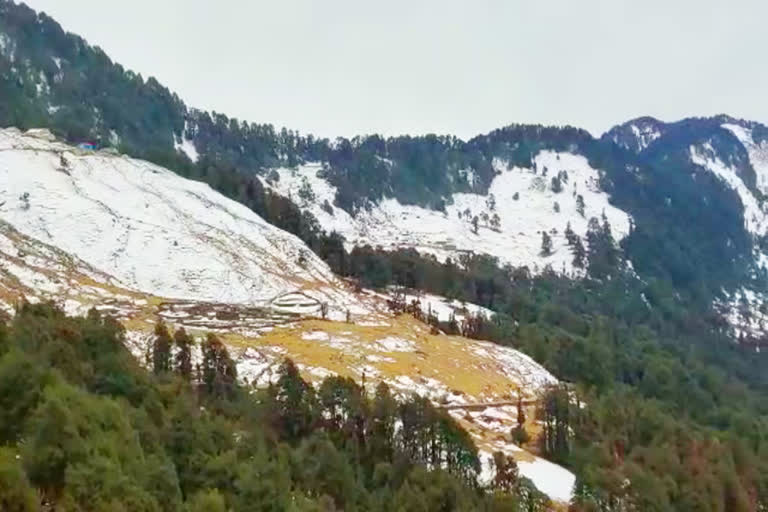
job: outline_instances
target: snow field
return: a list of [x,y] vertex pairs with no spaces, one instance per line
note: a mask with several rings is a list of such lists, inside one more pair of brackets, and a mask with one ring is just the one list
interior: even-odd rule
[[[509,167],[506,162],[498,160],[494,162],[498,174],[491,184],[488,195],[468,194],[454,194],[444,213],[411,205],[402,205],[394,198],[384,198],[369,211],[362,210],[354,217],[333,205],[336,189],[317,174],[323,167],[319,164],[308,164],[295,169],[278,169],[279,180],[265,184],[310,211],[327,231],[337,231],[345,237],[349,246],[371,245],[391,249],[411,247],[436,256],[442,260],[469,252],[489,254],[515,266],[528,266],[533,272],[539,272],[549,265],[555,270],[579,274],[572,264],[573,257],[564,237],[564,232],[569,222],[574,232],[583,238],[586,234],[588,219],[605,214],[611,224],[614,236],[617,241],[628,234],[630,220],[627,214],[611,205],[607,194],[599,189],[599,171],[591,168],[584,156],[542,150],[535,158],[535,169]],[[553,253],[548,256],[541,255],[543,232],[549,233],[553,242]],[[551,179],[563,170],[562,190],[558,194],[552,190]],[[584,215],[577,210],[577,196],[583,197]],[[476,215],[479,219],[477,234],[473,229],[472,220]],[[498,229],[493,226],[491,220],[495,213],[499,217]],[[309,198],[302,190],[312,190]]]

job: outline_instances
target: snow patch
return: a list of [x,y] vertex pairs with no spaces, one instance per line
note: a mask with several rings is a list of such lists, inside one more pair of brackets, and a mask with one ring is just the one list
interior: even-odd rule
[[199,154],[195,146],[193,141],[187,138],[183,138],[180,142],[175,142],[175,149],[181,152],[187,156],[192,162],[196,163],[199,158]]
[[[534,158],[535,168],[510,167],[506,161],[495,160],[494,165],[498,172],[490,186],[489,196],[467,193],[454,194],[444,212],[399,203],[395,198],[385,198],[369,210],[361,210],[354,217],[342,209],[333,206],[337,189],[322,178],[322,164],[306,164],[295,169],[277,168],[278,181],[265,181],[265,185],[310,211],[327,231],[336,231],[345,237],[348,248],[369,244],[387,249],[414,248],[421,252],[435,255],[440,260],[466,253],[483,253],[498,257],[501,262],[517,266],[527,266],[535,273],[550,265],[554,270],[582,274],[572,264],[573,256],[563,234],[568,223],[577,235],[585,237],[589,218],[605,214],[611,224],[614,238],[618,241],[629,233],[630,218],[626,213],[610,204],[608,195],[599,188],[600,172],[591,167],[583,156],[543,150]],[[545,232],[553,239],[552,255],[542,256],[542,239]],[[552,191],[551,179],[560,174],[562,191]],[[584,214],[579,213],[579,196],[583,198]],[[476,217],[477,231],[472,225]]]
[[457,300],[450,300],[444,297],[427,293],[405,293],[405,299],[408,304],[415,300],[420,302],[422,311],[426,314],[431,313],[435,315],[440,322],[446,322],[450,320],[452,315],[459,323],[468,316],[473,316],[482,315],[489,319],[494,313],[493,311],[478,305]]
[[382,352],[411,352],[417,349],[412,341],[394,337],[386,337],[375,341],[375,347]]
[[690,145],[691,160],[694,164],[702,166],[712,172],[731,188],[738,193],[744,209],[745,229],[754,235],[763,236],[768,228],[768,216],[764,208],[739,176],[736,169],[726,164],[716,156],[714,149],[710,143],[705,143],[700,146]]
[[631,124],[631,129],[634,135],[637,140],[640,151],[646,149],[650,144],[661,136],[661,134],[657,129],[650,125],[639,127],[635,124]]
[[245,206],[224,197],[205,184],[182,178],[170,171],[146,162],[104,153],[85,152],[54,141],[41,130],[22,135],[16,130],[0,130],[0,198],[3,220],[25,235],[75,255],[98,271],[115,278],[126,287],[169,298],[240,304],[267,304],[273,298],[308,287],[321,289],[329,303],[355,304],[356,299],[333,274],[326,264],[294,236],[275,228]]
[[759,144],[755,142],[751,129],[746,128],[740,125],[727,123],[722,125],[722,127],[732,132],[746,149],[752,166],[756,174],[757,182],[757,188],[764,194],[768,194],[768,140],[762,141]]
[[754,343],[758,346],[763,343],[766,337],[768,324],[768,294],[757,292],[747,288],[743,287],[731,294],[725,293],[725,300],[717,302],[715,306],[723,315],[733,331],[734,336],[741,342]]

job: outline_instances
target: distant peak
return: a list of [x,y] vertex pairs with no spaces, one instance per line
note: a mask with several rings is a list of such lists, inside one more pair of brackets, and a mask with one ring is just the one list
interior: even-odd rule
[[611,140],[618,145],[636,153],[639,153],[646,149],[650,144],[661,136],[666,130],[667,124],[651,116],[642,116],[613,127],[603,135],[603,139]]

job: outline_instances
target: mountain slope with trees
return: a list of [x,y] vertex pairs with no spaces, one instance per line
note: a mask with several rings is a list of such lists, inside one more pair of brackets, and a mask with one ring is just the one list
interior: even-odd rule
[[[203,360],[192,372],[182,354],[189,341],[183,330],[171,335],[163,324],[158,324],[153,373],[142,370],[124,346],[122,326],[92,310],[85,318],[69,318],[51,305],[23,305],[10,323],[0,323],[0,443],[0,507],[9,511],[66,510],[196,511],[257,510],[261,511],[398,510],[544,510],[550,502],[526,480],[518,477],[514,461],[499,457],[506,476],[487,490],[476,487],[475,478],[479,469],[477,450],[469,436],[448,415],[417,396],[399,402],[383,384],[371,398],[353,381],[330,376],[317,391],[305,382],[290,359],[283,363],[276,383],[254,395],[238,386],[235,369],[224,345],[212,334],[202,342]],[[180,357],[170,358],[171,348],[177,349]]]
[[[270,222],[301,237],[321,256],[341,260],[340,242],[289,200],[266,191],[259,176],[268,178],[272,169],[310,162],[322,163],[324,178],[338,190],[333,205],[351,213],[390,196],[402,203],[442,210],[452,194],[464,192],[486,193],[496,174],[494,159],[501,159],[512,165],[530,168],[533,157],[542,150],[563,151],[582,155],[604,175],[600,187],[611,196],[613,204],[633,217],[635,231],[623,242],[624,251],[641,275],[672,280],[677,286],[710,294],[733,288],[748,275],[754,262],[752,248],[761,242],[744,231],[744,211],[731,190],[715,177],[700,174],[688,156],[686,145],[716,131],[717,150],[737,166],[749,185],[755,181],[743,149],[735,138],[719,128],[723,119],[692,119],[669,125],[648,119],[627,124],[623,140],[616,135],[622,128],[618,127],[599,140],[578,128],[514,125],[465,141],[449,136],[391,137],[370,136],[330,141],[265,124],[248,123],[217,113],[209,113],[190,108],[153,78],[147,79],[112,62],[106,54],[75,35],[65,33],[55,21],[20,4],[5,0],[0,3],[0,93],[0,125],[22,128],[47,127],[66,140],[118,147],[121,152],[153,161],[188,177],[203,180],[222,193],[247,205]],[[766,133],[763,125],[736,121],[753,128],[753,133]],[[654,134],[636,137],[632,128]],[[697,266],[686,264],[695,258]]]
[[[721,117],[666,123],[648,118],[632,121],[597,139],[577,128],[512,125],[466,141],[449,136],[362,137],[330,141],[194,110],[157,82],[128,71],[48,17],[8,0],[0,0],[0,126],[47,127],[63,139],[105,146],[161,164],[186,177],[201,180],[301,238],[337,272],[377,289],[396,284],[470,301],[496,311],[494,319],[471,318],[462,334],[521,349],[573,386],[550,391],[542,402],[542,452],[577,473],[573,510],[682,510],[759,511],[768,507],[768,383],[765,376],[764,338],[738,339],[717,304],[745,289],[765,294],[765,275],[761,263],[766,234],[758,230],[764,199],[760,156],[768,130],[758,123]],[[463,486],[457,473],[392,470],[366,466],[356,437],[302,444],[310,430],[275,434],[292,448],[273,448],[263,423],[246,424],[262,407],[251,402],[230,416],[228,403],[207,406],[224,409],[221,416],[200,411],[197,395],[231,389],[225,357],[219,377],[209,372],[202,390],[189,391],[174,377],[153,377],[115,367],[113,361],[90,362],[115,344],[116,334],[78,335],[107,319],[65,320],[61,314],[34,307],[23,310],[12,325],[3,359],[14,392],[3,393],[15,418],[8,420],[0,484],[19,492],[18,501],[33,506],[35,488],[49,500],[80,505],[85,494],[133,509],[158,501],[145,476],[159,474],[174,507],[193,495],[201,509],[247,506],[242,500],[262,478],[274,478],[291,503],[350,509],[400,504],[399,493],[413,501],[402,509],[482,510],[492,498]],[[580,155],[601,172],[600,189],[632,219],[632,229],[618,245],[610,228],[597,217],[580,245],[587,276],[576,281],[547,270],[535,276],[527,268],[512,268],[485,254],[439,260],[411,249],[385,251],[374,247],[345,248],[343,238],[327,231],[293,201],[264,187],[277,169],[318,162],[323,180],[337,188],[332,206],[354,215],[388,198],[442,212],[453,193],[486,194],[495,177],[494,159],[529,168],[535,155],[546,150]],[[302,414],[278,424],[304,426],[319,410],[286,391],[292,410]],[[269,439],[243,450],[233,445],[234,434],[255,431]],[[296,441],[302,460],[322,460],[335,469],[292,463]],[[499,489],[519,489],[503,477],[516,474],[500,460]],[[425,436],[409,444],[410,455],[424,463]],[[50,459],[28,458],[27,445],[52,452]],[[310,391],[293,377],[289,388]],[[459,326],[449,322],[438,327],[449,332]],[[512,505],[491,504],[497,510],[517,509]],[[135,459],[137,436],[144,456]],[[17,334],[25,329],[42,334],[38,337]],[[740,313],[757,315],[751,303]],[[99,429],[108,417],[110,434]],[[56,318],[52,334],[45,318]],[[211,457],[188,452],[193,446]],[[38,375],[42,384],[23,381]],[[132,383],[147,378],[147,387]],[[14,368],[30,368],[20,376]]]

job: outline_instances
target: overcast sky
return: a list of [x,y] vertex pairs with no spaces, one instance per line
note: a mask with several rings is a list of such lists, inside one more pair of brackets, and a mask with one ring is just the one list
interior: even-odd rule
[[130,0],[26,0],[31,7],[48,12],[67,29],[102,47],[113,59],[147,77],[153,75],[192,105],[251,121],[266,122],[328,137],[369,133],[451,133],[466,138],[515,122],[578,125],[598,135],[614,124],[642,115],[652,115],[668,121],[687,116],[723,113],[768,123],[768,29],[768,0],[382,0]]

